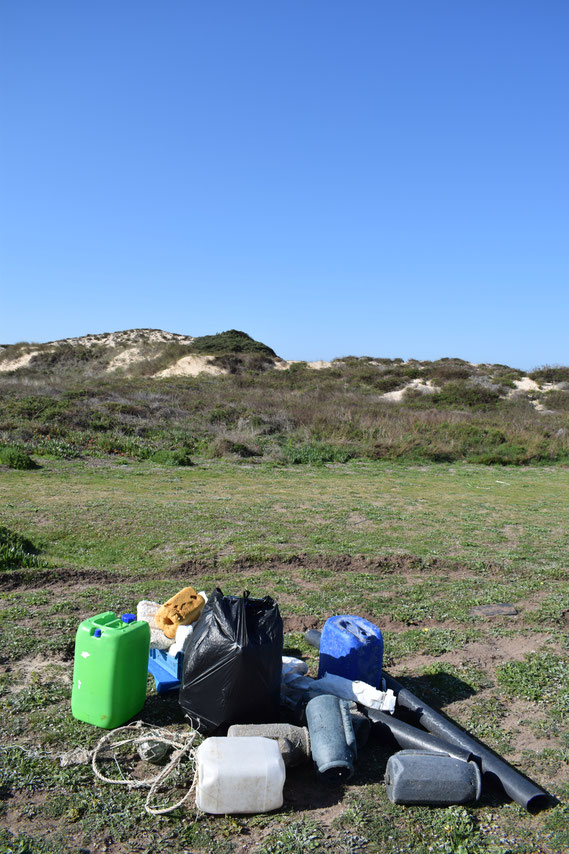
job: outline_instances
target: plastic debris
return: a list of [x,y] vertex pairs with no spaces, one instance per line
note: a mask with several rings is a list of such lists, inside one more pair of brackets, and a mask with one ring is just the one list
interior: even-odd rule
[[393,713],[395,709],[396,699],[393,690],[381,691],[361,681],[351,681],[340,676],[328,674],[319,679],[313,679],[294,670],[292,664],[285,668],[283,665],[283,681],[282,690],[284,694],[291,693],[297,693],[306,694],[310,697],[320,694],[332,694],[343,699],[357,703],[368,708]]
[[215,814],[232,814],[237,813],[250,814],[267,812],[281,807],[283,803],[283,788],[286,774],[283,760],[275,740],[259,737],[226,738],[214,737],[205,740],[196,751],[197,773],[196,806],[205,812]]
[[328,618],[321,633],[318,678],[328,674],[338,675],[352,681],[362,681],[380,690],[383,659],[383,638],[380,628],[362,617],[350,615],[339,615]]
[[284,723],[275,724],[258,724],[232,725],[228,730],[227,737],[246,737],[257,736],[276,740],[286,767],[292,767],[308,760],[311,756],[309,732],[307,728]]
[[413,750],[402,750],[390,757],[386,765],[385,779],[387,795],[392,803],[414,805],[447,806],[453,804],[462,804],[478,800],[480,796],[482,784],[480,770],[474,761],[467,762],[444,754]]
[[161,606],[154,616],[156,626],[161,629],[168,638],[174,639],[179,625],[188,625],[196,621],[200,615],[205,603],[203,598],[197,593],[193,587],[189,586],[182,589]]
[[306,715],[310,737],[312,756],[319,776],[330,784],[340,784],[353,776],[357,752],[356,741],[348,702],[332,695],[323,694],[312,698],[306,706]]
[[218,588],[210,598],[194,631],[188,639],[184,649],[184,666],[179,698],[182,708],[194,726],[204,733],[210,733],[234,723],[262,723],[275,721],[279,715],[279,694],[282,668],[283,626],[278,607],[273,598],[253,599],[246,590],[242,597],[226,596]]
[[114,612],[103,612],[80,623],[76,635],[71,706],[72,713],[75,718],[105,729],[112,729],[126,722],[141,710],[145,702],[150,634],[149,623],[133,619],[127,622],[118,618]]

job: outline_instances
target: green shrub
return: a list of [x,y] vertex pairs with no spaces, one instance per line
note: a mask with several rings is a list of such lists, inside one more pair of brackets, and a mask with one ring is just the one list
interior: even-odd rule
[[10,401],[6,408],[10,414],[17,417],[35,420],[48,421],[54,419],[63,413],[66,408],[65,404],[51,397],[45,396],[26,396],[21,398]]
[[294,464],[322,464],[330,462],[335,462],[344,463],[357,456],[355,451],[347,447],[329,444],[318,441],[299,443],[288,442],[282,449],[283,458],[286,462]]
[[34,567],[42,565],[37,556],[37,550],[33,543],[21,535],[3,526],[0,526],[0,570],[11,569],[25,567]]
[[471,454],[467,456],[467,461],[485,465],[526,465],[532,462],[547,462],[555,460],[558,456],[553,449],[549,449],[543,445],[538,446],[533,449],[519,443],[504,443],[478,454]]
[[544,366],[537,368],[529,374],[529,377],[539,383],[556,383],[569,381],[569,366],[556,366],[544,365]]
[[136,459],[148,459],[153,452],[153,449],[142,443],[139,439],[122,436],[117,433],[104,433],[94,438],[90,438],[87,443],[88,450],[98,450],[104,453],[130,457]]
[[14,469],[23,470],[31,470],[39,467],[35,461],[25,452],[16,446],[0,446],[0,463]]
[[480,409],[485,409],[495,406],[500,398],[499,390],[495,389],[458,381],[446,382],[440,392],[430,396],[431,401],[433,405],[447,408],[458,407],[456,408],[464,407]]
[[80,456],[79,450],[73,445],[62,439],[42,438],[34,443],[34,451],[36,454],[43,455],[59,459],[74,459]]
[[438,364],[430,370],[429,375],[435,384],[440,385],[450,382],[467,379],[473,374],[473,367],[462,364],[457,364],[452,362],[442,364]]
[[232,425],[236,424],[241,414],[240,410],[234,406],[224,406],[217,404],[209,414],[208,419],[211,424],[219,424]]
[[254,340],[247,333],[233,329],[212,335],[195,338],[191,345],[193,352],[206,354],[241,353],[261,353],[271,357],[276,357],[276,353],[269,347],[261,342]]
[[236,454],[242,458],[250,458],[262,455],[259,451],[243,443],[239,442],[231,442],[231,452]]
[[546,393],[543,399],[543,403],[547,409],[566,412],[569,411],[569,391],[555,390]]
[[189,452],[184,449],[179,449],[175,450],[158,450],[150,455],[150,460],[153,462],[168,466],[192,466],[193,464]]
[[217,355],[212,359],[211,364],[231,374],[242,374],[245,372],[263,372],[268,366],[273,364],[271,357],[263,353],[247,352],[242,354],[236,353],[225,353]]

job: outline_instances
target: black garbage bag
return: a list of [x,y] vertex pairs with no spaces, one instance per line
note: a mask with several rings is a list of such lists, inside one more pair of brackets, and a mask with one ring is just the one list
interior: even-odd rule
[[258,723],[278,721],[282,664],[283,626],[278,606],[272,598],[252,599],[246,590],[241,597],[225,596],[219,588],[209,597],[194,631],[185,642],[183,672],[179,696],[180,705],[195,727],[207,734],[225,729],[235,723]]

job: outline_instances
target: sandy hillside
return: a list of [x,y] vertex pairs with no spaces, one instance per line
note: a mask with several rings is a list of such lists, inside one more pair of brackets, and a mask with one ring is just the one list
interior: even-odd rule
[[[265,345],[236,330],[200,339],[190,336],[157,329],[131,329],[121,331],[66,338],[41,344],[27,343],[0,346],[0,373],[34,377],[43,377],[64,372],[69,375],[96,377],[108,375],[129,377],[138,376],[161,378],[207,375],[214,376],[228,373],[228,369],[211,353],[199,351],[206,339],[211,350],[211,341],[226,335],[242,336],[236,343],[256,344],[262,349]],[[538,382],[531,377],[522,375],[519,370],[517,378],[511,378],[509,386],[502,386],[500,395],[504,398],[528,397],[537,411],[545,412],[549,411],[543,395],[550,391],[569,388],[567,383]],[[430,378],[426,372],[424,377],[403,378],[401,387],[378,394],[378,398],[388,403],[401,403],[408,391],[429,395],[435,394],[441,390],[441,384]],[[325,370],[333,366],[342,367],[344,359],[306,361],[282,359],[268,348],[271,355],[267,355],[264,368],[285,371],[296,365],[304,365],[309,369],[317,371]],[[473,382],[490,382],[493,366],[461,362],[473,369]],[[380,377],[386,369],[383,359],[363,359],[366,369],[377,371]],[[415,360],[394,360],[424,373],[432,363]],[[192,346],[198,346],[197,352],[191,352]]]

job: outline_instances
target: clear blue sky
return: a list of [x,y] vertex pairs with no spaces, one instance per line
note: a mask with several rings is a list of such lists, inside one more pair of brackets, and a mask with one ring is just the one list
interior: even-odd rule
[[285,358],[317,359],[350,354],[426,358],[458,356],[475,361],[498,361],[526,368],[545,363],[569,364],[569,3],[565,0],[225,0],[4,0],[0,7],[0,81],[2,98],[0,343],[58,338],[135,327],[153,327],[198,336],[237,327],[266,342]]

